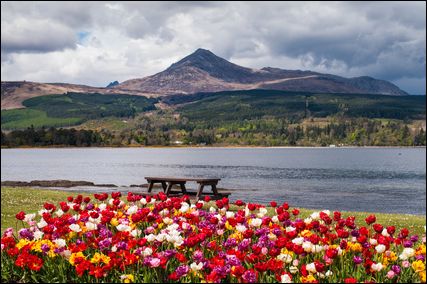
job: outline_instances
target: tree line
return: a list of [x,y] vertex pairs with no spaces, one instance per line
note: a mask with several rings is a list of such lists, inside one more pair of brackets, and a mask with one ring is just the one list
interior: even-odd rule
[[100,133],[92,130],[77,130],[73,128],[69,129],[58,128],[51,127],[47,129],[44,128],[36,129],[32,126],[24,130],[17,130],[7,133],[1,132],[1,146],[6,147],[33,146],[73,146],[80,147],[99,146],[103,145],[103,139]]
[[245,145],[268,146],[327,146],[333,144],[338,145],[361,146],[426,146],[426,133],[422,127],[417,128],[400,121],[389,121],[385,123],[381,121],[369,119],[359,119],[331,122],[322,125],[318,124],[297,124],[285,119],[258,119],[245,121],[225,123],[220,125],[200,124],[191,123],[184,119],[162,118],[162,119],[143,117],[134,127],[117,131],[113,131],[105,129],[99,131],[69,128],[38,128],[30,127],[24,130],[17,130],[9,132],[1,132],[1,147],[38,146],[74,146],[79,147],[102,146],[120,146],[139,145],[143,146],[158,145]]

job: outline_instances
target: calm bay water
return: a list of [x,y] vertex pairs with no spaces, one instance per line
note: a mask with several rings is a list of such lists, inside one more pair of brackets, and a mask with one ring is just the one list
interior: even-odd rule
[[[27,181],[45,179],[87,180],[96,183],[111,183],[123,186],[147,183],[143,176],[176,176],[217,177],[222,179],[218,187],[233,189],[230,200],[241,199],[245,201],[267,203],[272,200],[280,202],[287,201],[291,206],[322,209],[420,214],[426,214],[426,148],[421,148],[69,148],[65,149],[1,149],[1,180]],[[189,184],[190,188],[195,188],[195,184]]]

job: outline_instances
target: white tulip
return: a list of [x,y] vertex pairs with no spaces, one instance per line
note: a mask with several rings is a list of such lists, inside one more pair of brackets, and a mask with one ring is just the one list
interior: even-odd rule
[[380,254],[384,252],[386,250],[386,246],[382,244],[380,244],[376,246],[375,249],[377,252],[377,253],[381,253]]
[[289,275],[288,274],[285,274],[281,275],[281,283],[293,283]]
[[56,247],[60,248],[65,247],[66,245],[66,241],[63,239],[59,238],[52,241],[58,246]]
[[82,230],[78,224],[73,224],[69,225],[69,228],[74,232],[78,232],[82,231]]

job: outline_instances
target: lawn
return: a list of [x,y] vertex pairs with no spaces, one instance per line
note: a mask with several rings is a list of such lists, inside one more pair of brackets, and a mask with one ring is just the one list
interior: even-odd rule
[[[57,204],[61,201],[66,201],[67,196],[80,194],[76,192],[59,191],[46,189],[39,189],[20,187],[1,187],[1,231],[3,232],[6,228],[11,227],[15,228],[17,224],[15,216],[18,212],[23,211],[26,213],[34,213],[42,209],[42,205],[46,202]],[[365,225],[364,220],[369,214],[375,214],[377,218],[377,222],[385,226],[395,226],[397,231],[404,227],[408,228],[412,234],[416,234],[421,235],[425,233],[426,217],[424,216],[404,214],[392,214],[361,212],[342,212],[344,218],[351,215],[356,216],[356,223],[361,226]],[[311,213],[321,210],[307,209],[299,208],[301,212],[300,216],[304,218],[308,217]],[[272,215],[274,211],[272,208],[268,208],[268,214]],[[215,206],[214,202],[210,202],[206,207]],[[85,196],[93,197],[92,194],[81,193]],[[231,205],[230,210],[238,208]],[[290,204],[291,207],[297,207],[293,204]],[[243,200],[245,203],[249,200]]]

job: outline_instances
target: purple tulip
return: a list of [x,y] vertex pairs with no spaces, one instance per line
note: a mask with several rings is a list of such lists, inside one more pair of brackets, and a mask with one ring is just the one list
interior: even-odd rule
[[227,255],[226,262],[228,264],[232,266],[237,266],[241,265],[241,261],[234,255]]
[[273,234],[277,236],[280,236],[282,233],[280,229],[278,228],[274,228],[272,231]]
[[66,249],[63,247],[61,248],[56,248],[54,249],[54,253],[58,254],[64,251]]
[[31,230],[24,228],[26,229],[21,229],[19,232],[20,237],[23,238],[30,240],[33,240],[34,236],[33,232],[29,231]]
[[232,238],[229,238],[229,240],[228,238],[224,244],[225,249],[226,248],[230,248],[236,246],[237,244],[237,243],[236,239]]
[[41,246],[41,250],[46,253],[50,250],[50,249],[49,245],[45,244],[42,244]]
[[243,280],[247,283],[255,283],[257,282],[257,278],[255,272],[250,270],[248,270],[244,272],[242,276]]
[[194,261],[197,263],[202,262],[204,259],[203,252],[199,250],[198,250],[194,252],[193,257]]
[[416,243],[419,239],[420,238],[416,235],[414,235],[410,237],[410,240],[414,243]]
[[392,271],[396,274],[400,274],[401,270],[400,266],[398,265],[393,265],[391,269],[392,269]]
[[351,233],[352,236],[355,237],[359,237],[360,235],[360,234],[359,230],[352,230]]
[[175,256],[176,255],[176,251],[174,250],[167,250],[163,253],[165,253],[165,257],[169,259]]
[[189,271],[190,270],[188,265],[182,265],[180,266],[176,269],[177,276],[179,277],[179,278],[186,275]]
[[248,249],[250,244],[250,241],[247,239],[243,239],[245,240],[242,240],[238,246],[238,250],[240,251],[244,251]]
[[362,257],[358,256],[354,256],[353,259],[354,263],[357,265],[362,263],[363,261]]

